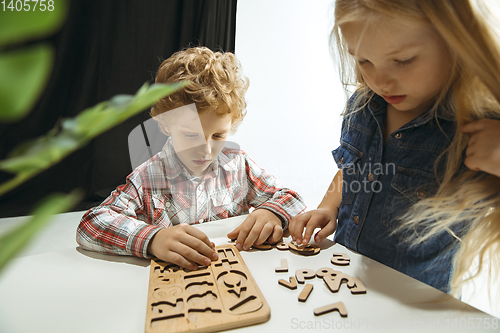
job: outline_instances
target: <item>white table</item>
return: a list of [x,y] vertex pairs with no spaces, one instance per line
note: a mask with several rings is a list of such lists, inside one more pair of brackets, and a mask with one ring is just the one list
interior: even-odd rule
[[[240,252],[271,309],[271,319],[264,324],[238,329],[242,332],[252,332],[257,329],[263,332],[316,331],[329,332],[343,330],[391,332],[448,332],[463,331],[488,332],[499,331],[500,320],[476,309],[454,298],[368,258],[352,252],[330,240],[326,240],[319,245],[323,248],[318,255],[306,257],[275,249],[267,251],[252,250]],[[83,212],[62,214],[31,244],[29,248],[16,258],[0,276],[0,332],[38,332],[63,333],[78,332],[107,333],[144,332],[149,276],[149,260],[130,257],[105,255],[80,249],[75,240],[75,231]],[[366,295],[354,295],[343,285],[338,293],[331,293],[319,278],[306,281],[314,285],[314,289],[306,303],[297,301],[302,285],[296,290],[290,290],[276,283],[281,278],[287,279],[298,269],[309,268],[315,270],[324,267],[333,267],[330,261],[333,252],[347,252],[351,259],[350,266],[334,268],[350,275],[360,277],[367,289]],[[243,221],[243,216],[222,221],[212,222],[198,226],[218,245],[227,242],[226,234]],[[341,318],[336,311],[316,318],[312,312],[315,308],[340,301],[344,302],[348,312],[348,318]],[[0,234],[18,224],[23,218],[0,219]],[[286,258],[289,266],[289,273],[275,273],[274,268],[280,266],[280,258]]]

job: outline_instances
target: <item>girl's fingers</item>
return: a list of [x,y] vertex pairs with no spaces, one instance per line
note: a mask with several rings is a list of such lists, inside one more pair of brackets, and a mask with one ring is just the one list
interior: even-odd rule
[[472,147],[468,147],[466,150],[466,156],[469,156],[473,154],[473,149]]
[[321,226],[322,225],[322,221],[320,220],[318,216],[315,217],[310,219],[308,223],[307,224],[304,234],[303,241],[302,239],[302,244],[308,244],[315,229]]
[[318,243],[322,241],[327,237],[332,234],[333,234],[336,229],[336,221],[330,221],[330,222],[319,231],[318,231],[314,237],[315,242]]
[[469,139],[467,146],[468,147],[474,146],[473,145],[476,143],[477,139],[478,134],[477,136],[477,134],[473,134]]
[[465,133],[473,133],[481,130],[484,129],[487,124],[488,120],[486,119],[481,119],[483,120],[474,121],[462,126],[460,130]]
[[292,237],[292,239],[298,243],[302,242],[302,238],[304,227],[309,223],[311,216],[311,214],[312,213],[308,212],[301,215],[297,216],[295,222],[292,226],[293,230],[289,230]]

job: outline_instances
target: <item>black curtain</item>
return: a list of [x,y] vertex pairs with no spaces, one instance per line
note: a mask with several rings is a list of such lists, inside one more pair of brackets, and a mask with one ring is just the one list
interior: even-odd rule
[[[23,141],[43,135],[55,125],[59,119],[74,116],[84,109],[119,94],[134,94],[145,81],[154,82],[155,73],[161,62],[175,52],[189,46],[206,46],[215,51],[235,51],[236,0],[71,0],[66,22],[59,32],[47,39],[56,48],[56,57],[52,75],[42,97],[26,119],[13,124],[0,124],[0,158],[4,159],[10,150]],[[74,210],[83,210],[99,203],[117,186],[125,182],[125,177],[132,171],[128,148],[128,134],[138,125],[150,118],[148,109],[98,137],[90,144],[69,156],[58,164],[0,198],[0,217],[24,215],[29,214],[34,204],[49,193],[57,191],[67,192],[75,188],[82,188],[86,193],[85,200]],[[3,172],[0,176],[0,183],[11,176]]]

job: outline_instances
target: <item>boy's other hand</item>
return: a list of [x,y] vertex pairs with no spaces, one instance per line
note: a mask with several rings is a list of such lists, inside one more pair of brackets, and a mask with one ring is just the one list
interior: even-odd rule
[[196,270],[198,265],[205,266],[209,266],[212,260],[217,260],[218,257],[215,251],[215,246],[202,231],[187,224],[182,224],[167,228],[163,228],[155,234],[148,247],[148,252],[161,260],[172,263],[184,268],[191,270]]
[[337,224],[337,220],[338,210],[334,213],[330,210],[318,208],[298,215],[291,219],[289,226],[289,231],[292,238],[297,244],[308,244],[315,229],[320,227],[321,229],[314,237],[314,242],[319,243],[335,231]]
[[227,235],[229,239],[236,239],[235,246],[240,250],[248,250],[253,245],[262,245],[266,240],[270,243],[276,243],[282,238],[283,232],[281,220],[272,212],[266,209],[256,209],[247,217],[243,223]]

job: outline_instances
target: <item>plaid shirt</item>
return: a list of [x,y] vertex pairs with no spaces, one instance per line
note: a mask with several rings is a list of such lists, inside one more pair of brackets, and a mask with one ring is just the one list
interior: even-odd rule
[[283,229],[287,228],[289,219],[306,209],[302,199],[295,191],[282,187],[276,178],[262,169],[241,150],[225,148],[209,167],[209,171],[201,178],[191,175],[178,160],[169,138],[162,151],[157,154],[134,170],[127,178],[126,184],[118,186],[100,206],[91,209],[83,216],[77,231],[77,243],[85,249],[106,253],[137,256],[147,258],[151,257],[147,252],[148,245],[154,234],[164,227],[168,227],[182,223],[195,224],[247,214],[250,207],[267,209],[276,214],[282,221]]

